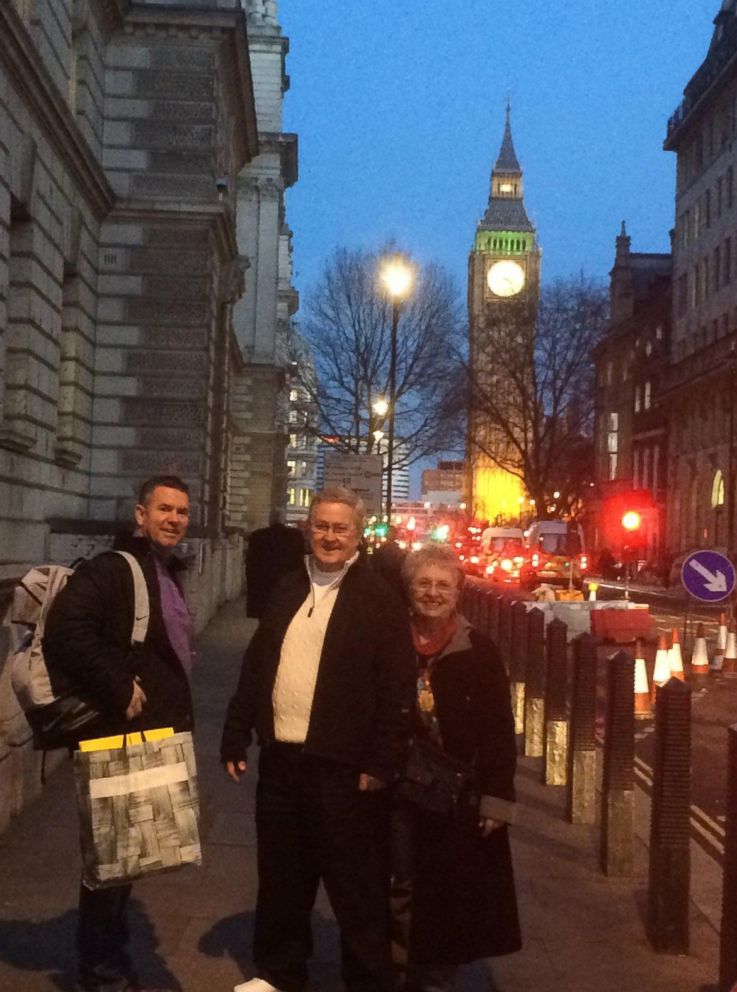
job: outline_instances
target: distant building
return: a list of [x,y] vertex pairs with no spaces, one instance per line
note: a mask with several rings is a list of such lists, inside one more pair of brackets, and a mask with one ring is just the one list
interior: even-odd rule
[[508,378],[494,363],[494,339],[502,335],[533,335],[539,298],[540,262],[541,253],[537,243],[536,231],[527,214],[524,203],[523,174],[514,147],[508,106],[505,130],[499,154],[492,170],[487,210],[477,226],[468,264],[468,306],[471,374],[474,386],[468,427],[466,501],[476,517],[489,519],[516,516],[524,487],[518,475],[497,463],[495,457],[508,465],[516,460],[507,437],[478,399],[481,394],[493,396],[495,402],[508,407],[509,420],[514,421],[514,397],[506,388]]
[[238,250],[248,263],[245,273],[245,292],[234,308],[233,326],[242,353],[233,380],[231,478],[233,483],[228,516],[229,526],[250,530],[267,524],[270,508],[284,505],[288,488],[286,451],[289,438],[289,341],[291,322],[300,302],[292,283],[291,232],[286,221],[284,193],[298,178],[297,135],[282,132],[283,98],[290,84],[285,65],[289,44],[278,23],[276,0],[243,0],[247,11],[249,46],[258,129],[259,154],[248,163],[238,177],[237,223]]
[[447,492],[460,494],[464,487],[465,473],[466,469],[464,461],[447,460],[438,462],[436,468],[426,469],[422,472],[422,500],[427,498],[426,494],[432,492],[440,493]]
[[737,486],[737,466],[735,460],[735,408],[737,388],[737,60],[737,8],[733,0],[724,0],[715,19],[713,36],[706,58],[685,87],[683,101],[669,121],[664,148],[677,156],[677,177],[673,239],[673,318],[668,390],[670,467],[667,492],[668,545],[673,553],[701,545],[724,546],[733,554],[737,549],[734,493]]
[[289,340],[290,372],[288,382],[288,414],[289,442],[286,453],[287,474],[286,512],[288,522],[293,523],[306,520],[312,498],[317,488],[317,470],[318,450],[317,423],[318,417],[317,406],[314,400],[316,381],[314,362],[307,342],[293,328]]
[[[664,551],[667,477],[667,409],[660,397],[667,380],[671,301],[671,258],[670,254],[634,253],[623,223],[621,234],[617,237],[615,262],[610,274],[611,317],[608,332],[593,352],[596,368],[595,466],[596,496],[587,506],[587,529],[594,548],[620,553],[625,545],[636,541],[641,556],[655,559]],[[621,525],[622,515],[628,510],[639,511],[642,523],[638,535],[628,536]]]
[[[397,457],[401,461],[403,446],[401,439],[395,439],[394,450],[395,465],[392,472],[392,501],[393,505],[398,501],[407,500],[409,497],[410,485],[409,467],[396,466]],[[324,464],[326,451],[336,450],[336,446],[340,443],[340,439],[323,436],[318,443],[317,456],[316,484],[318,490],[322,489],[324,484]],[[382,483],[382,498],[386,500],[387,455],[384,444],[379,451],[374,450],[374,454],[381,454],[384,468],[384,477]]]

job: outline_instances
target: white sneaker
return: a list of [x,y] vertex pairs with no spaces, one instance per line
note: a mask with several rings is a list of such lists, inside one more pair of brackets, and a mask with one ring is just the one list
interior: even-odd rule
[[234,986],[233,992],[279,992],[281,991],[264,979],[255,977],[247,981]]

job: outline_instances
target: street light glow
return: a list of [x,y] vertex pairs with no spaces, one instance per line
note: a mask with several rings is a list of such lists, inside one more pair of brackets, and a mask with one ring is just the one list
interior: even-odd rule
[[386,415],[389,409],[389,405],[386,399],[380,398],[373,403],[373,412],[379,416],[382,417]]
[[372,435],[374,439],[377,443],[381,441],[385,435],[382,430],[375,430]]
[[407,296],[411,288],[413,277],[412,268],[399,256],[394,256],[382,264],[380,275],[381,280],[390,295],[394,299],[401,299]]

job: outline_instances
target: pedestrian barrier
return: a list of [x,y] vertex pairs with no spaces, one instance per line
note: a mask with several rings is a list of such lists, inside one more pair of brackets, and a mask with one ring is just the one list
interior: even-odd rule
[[597,767],[596,728],[597,661],[595,643],[589,634],[583,633],[577,637],[573,643],[574,657],[571,702],[571,719],[568,764],[566,803],[566,816],[569,822],[591,824],[596,820],[596,771]]
[[603,871],[609,876],[630,876],[633,870],[634,814],[634,711],[633,707],[634,663],[630,656],[620,651],[607,660],[607,688],[602,797],[600,861]]
[[728,730],[727,792],[723,871],[722,915],[721,920],[719,978],[719,992],[730,992],[737,983],[737,724],[733,724]]
[[515,722],[515,732],[521,735],[524,731],[526,670],[528,653],[528,623],[527,619],[528,611],[524,602],[520,601],[514,603],[512,607],[510,658],[510,687],[513,711]]
[[542,757],[544,748],[544,698],[546,671],[545,626],[545,616],[541,609],[535,608],[529,611],[527,619],[528,627],[528,652],[525,695],[524,754],[528,757]]
[[647,925],[648,938],[657,951],[675,954],[687,954],[689,949],[690,831],[691,697],[691,687],[674,677],[656,691],[655,736],[655,755],[653,781],[649,854],[649,879]]
[[553,619],[548,626],[546,642],[547,652],[547,667],[544,700],[545,725],[544,744],[543,781],[550,785],[565,785],[567,774],[568,735],[567,692],[567,625],[559,619]]

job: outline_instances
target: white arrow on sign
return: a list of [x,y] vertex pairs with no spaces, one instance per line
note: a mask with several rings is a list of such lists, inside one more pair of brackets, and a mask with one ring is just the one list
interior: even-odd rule
[[714,574],[697,560],[693,559],[688,564],[706,579],[705,588],[710,592],[718,593],[727,591],[727,586],[725,574],[718,570]]

